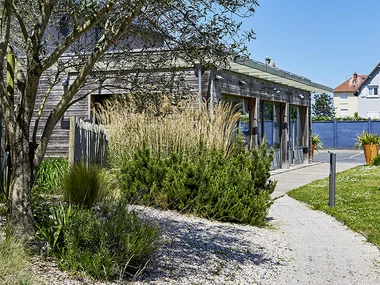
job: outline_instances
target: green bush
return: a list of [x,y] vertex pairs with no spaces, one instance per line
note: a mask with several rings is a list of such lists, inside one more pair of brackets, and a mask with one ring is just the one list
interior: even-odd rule
[[78,272],[85,272],[96,278],[108,279],[123,278],[140,273],[144,268],[147,261],[157,246],[158,234],[157,228],[150,225],[140,220],[134,215],[128,212],[126,204],[122,202],[114,203],[109,202],[98,209],[90,209],[74,206],[70,207],[54,206],[45,203],[43,207],[38,207],[35,215],[39,238],[47,241],[53,254],[63,269]]
[[376,165],[376,166],[380,165],[380,155],[378,155],[371,161],[371,165]]
[[274,191],[275,183],[269,180],[269,171],[273,155],[267,153],[264,143],[259,149],[248,152],[244,147],[236,147],[229,157],[224,152],[216,149],[208,150],[204,149],[197,153],[190,155],[172,154],[166,159],[153,156],[149,149],[145,148],[136,151],[134,159],[126,161],[119,176],[122,193],[128,201],[138,202],[150,206],[157,206],[164,209],[172,209],[196,214],[200,216],[215,220],[244,223],[255,225],[264,225],[267,212],[272,202],[270,195]]
[[60,194],[61,192],[62,177],[66,174],[68,167],[68,162],[67,158],[45,158],[42,162],[41,166],[37,174],[34,184],[33,189],[33,193],[40,194]]
[[71,167],[63,179],[62,185],[64,192],[64,201],[75,205],[84,206],[90,208],[103,197],[104,185],[102,182],[102,178],[101,169],[96,166],[91,166],[87,167],[84,163],[78,163]]

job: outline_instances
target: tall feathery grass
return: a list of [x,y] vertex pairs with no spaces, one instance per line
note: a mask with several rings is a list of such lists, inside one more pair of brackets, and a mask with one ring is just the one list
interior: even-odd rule
[[109,159],[112,166],[120,166],[125,159],[129,159],[137,148],[144,146],[148,147],[157,155],[161,157],[166,157],[171,153],[178,153],[189,154],[198,151],[202,148],[210,148],[215,147],[224,151],[227,156],[230,153],[233,147],[234,138],[236,137],[237,125],[240,115],[236,107],[232,107],[229,103],[223,102],[217,103],[211,111],[205,102],[183,101],[176,106],[172,106],[167,99],[163,101],[158,115],[155,106],[146,109],[140,113],[127,99],[118,98],[107,101],[103,106],[99,106],[97,115],[102,124],[106,125],[107,132],[109,136]]

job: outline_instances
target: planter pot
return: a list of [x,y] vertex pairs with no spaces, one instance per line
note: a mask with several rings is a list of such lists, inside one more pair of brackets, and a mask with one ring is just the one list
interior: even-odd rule
[[363,147],[366,163],[368,165],[370,165],[371,161],[378,155],[378,144],[373,144],[371,145],[363,145]]

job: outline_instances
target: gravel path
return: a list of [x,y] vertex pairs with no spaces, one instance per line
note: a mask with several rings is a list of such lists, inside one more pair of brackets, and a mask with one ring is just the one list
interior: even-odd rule
[[135,211],[143,218],[160,227],[161,233],[161,245],[147,265],[146,271],[131,283],[124,282],[120,283],[95,282],[87,279],[73,280],[65,273],[61,272],[52,264],[44,263],[34,268],[47,284],[65,284],[69,285],[90,284],[98,285],[125,284],[236,284],[288,285],[297,284],[380,284],[379,273],[380,251],[373,245],[365,242],[364,237],[349,230],[343,225],[324,213],[310,210],[308,206],[286,196],[276,200],[269,212],[269,228],[260,228],[244,225],[215,222],[188,215],[183,215],[173,211],[161,211],[144,207],[134,207]]
[[268,284],[266,280],[272,279],[284,265],[284,253],[288,250],[282,233],[275,229],[262,228],[233,224],[214,222],[192,216],[182,215],[172,211],[160,211],[140,207],[138,211],[154,224],[158,224],[162,231],[162,247],[158,250],[148,266],[146,271],[135,284]]

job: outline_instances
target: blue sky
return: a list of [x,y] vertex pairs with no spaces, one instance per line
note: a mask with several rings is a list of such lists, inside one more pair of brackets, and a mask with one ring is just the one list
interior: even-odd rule
[[263,62],[266,56],[270,57],[277,67],[308,78],[315,82],[334,88],[352,76],[353,72],[360,74],[369,74],[380,61],[380,22],[379,18],[380,0],[259,0],[260,5],[252,18],[243,20],[244,28],[252,28],[256,34],[256,39],[246,44],[251,58]]

